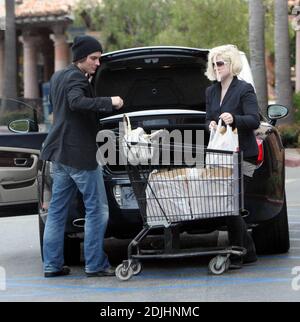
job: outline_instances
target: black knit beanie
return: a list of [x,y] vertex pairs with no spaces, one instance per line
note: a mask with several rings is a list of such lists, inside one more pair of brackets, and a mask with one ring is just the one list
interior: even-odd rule
[[76,36],[73,43],[72,48],[71,46],[73,57],[73,62],[77,61],[83,58],[88,56],[89,54],[100,51],[101,53],[103,52],[102,45],[94,38],[90,36],[86,35],[81,35],[83,36]]

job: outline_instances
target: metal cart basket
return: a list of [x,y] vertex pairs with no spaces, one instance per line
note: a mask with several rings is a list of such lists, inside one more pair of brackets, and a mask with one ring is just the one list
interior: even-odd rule
[[[140,232],[131,242],[128,247],[128,259],[123,261],[116,269],[116,275],[118,279],[124,281],[139,273],[142,269],[141,260],[152,258],[173,258],[210,255],[218,255],[209,262],[209,271],[214,274],[221,274],[229,268],[231,255],[242,256],[246,253],[244,248],[233,246],[226,248],[222,247],[181,249],[179,245],[179,227],[182,223],[210,218],[239,215],[243,207],[243,177],[241,173],[242,155],[238,152],[211,150],[204,147],[195,145],[149,144],[138,142],[128,142],[124,139],[120,139],[119,146],[121,154],[125,160],[126,168],[138,205],[143,222],[143,228]],[[140,246],[143,239],[153,230],[158,228],[164,230],[164,250],[143,250]]]

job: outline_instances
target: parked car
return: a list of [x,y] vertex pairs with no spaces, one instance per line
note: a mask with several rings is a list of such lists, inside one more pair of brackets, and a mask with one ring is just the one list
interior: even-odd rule
[[[48,133],[38,133],[37,111],[28,103],[17,99],[5,98],[0,101],[0,217],[10,215],[20,215],[38,213],[37,181],[36,181],[39,151],[42,143]],[[10,131],[7,125],[11,120],[15,120]]]
[[[144,47],[112,52],[103,55],[101,64],[93,80],[92,85],[97,96],[110,96],[119,95],[124,98],[125,107],[113,115],[99,120],[101,129],[108,129],[118,133],[119,124],[125,111],[130,118],[133,127],[142,126],[147,132],[156,129],[178,130],[182,131],[188,129],[194,131],[201,129],[205,130],[205,90],[210,84],[205,75],[208,50],[182,47]],[[261,115],[261,125],[256,131],[257,143],[260,151],[253,181],[247,188],[245,199],[245,207],[249,212],[246,221],[251,229],[258,253],[281,253],[289,251],[289,236],[285,190],[285,177],[284,150],[279,133],[275,127],[276,120],[287,115],[287,108],[280,105],[269,105],[267,118]],[[104,166],[104,174],[110,214],[107,235],[119,238],[132,238],[142,229],[142,221],[124,165],[118,164]],[[80,242],[83,237],[84,208],[80,192],[71,206],[65,233],[65,255],[68,261],[78,260],[80,252]],[[37,179],[39,190],[39,216],[41,243],[51,194],[51,163],[40,161]],[[224,228],[225,224],[224,220],[208,219],[185,224],[180,229],[189,233],[199,233]],[[241,78],[253,84],[250,68],[245,54],[241,53],[243,64]],[[208,141],[208,131],[205,131],[205,145]]]

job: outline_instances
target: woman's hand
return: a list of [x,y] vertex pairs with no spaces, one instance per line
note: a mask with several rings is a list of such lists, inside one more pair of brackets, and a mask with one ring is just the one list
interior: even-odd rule
[[211,130],[216,128],[217,127],[217,123],[215,121],[211,121],[209,125],[209,129],[211,132]]
[[232,114],[225,112],[226,113],[222,113],[220,116],[220,117],[224,122],[227,125],[229,125],[233,123],[234,119],[232,115]]

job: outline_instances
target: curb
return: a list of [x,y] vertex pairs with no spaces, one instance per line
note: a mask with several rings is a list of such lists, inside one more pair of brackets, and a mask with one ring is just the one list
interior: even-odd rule
[[285,166],[288,167],[300,167],[300,152],[299,154],[298,149],[286,149],[285,152]]
[[294,158],[288,157],[290,158],[286,158],[285,161],[285,166],[288,167],[300,167],[300,159]]

